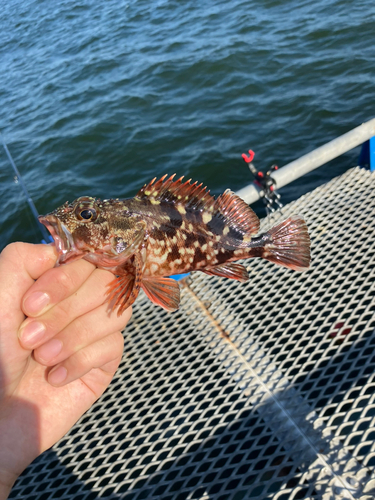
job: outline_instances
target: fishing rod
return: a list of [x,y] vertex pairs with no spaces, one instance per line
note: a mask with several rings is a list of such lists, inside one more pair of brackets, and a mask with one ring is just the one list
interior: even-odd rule
[[14,171],[16,176],[15,178],[15,182],[19,182],[24,193],[28,204],[31,211],[42,234],[43,238],[43,242],[47,242],[52,241],[45,227],[39,222],[38,217],[38,213],[36,209],[35,205],[27,189],[22,177],[15,164],[6,144],[0,131],[0,136],[6,153]]

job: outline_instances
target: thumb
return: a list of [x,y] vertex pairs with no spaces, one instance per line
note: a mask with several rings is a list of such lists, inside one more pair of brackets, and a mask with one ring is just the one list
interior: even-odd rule
[[3,390],[12,386],[15,381],[19,379],[23,371],[30,352],[22,348],[18,341],[17,334],[20,325],[25,318],[21,308],[22,298],[31,285],[45,272],[54,266],[57,258],[54,246],[48,245],[35,245],[17,242],[6,247],[0,255],[0,395]]

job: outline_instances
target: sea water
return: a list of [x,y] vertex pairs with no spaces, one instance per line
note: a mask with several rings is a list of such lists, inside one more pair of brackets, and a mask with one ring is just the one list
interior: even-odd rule
[[[375,116],[375,3],[370,0],[317,0],[313,2],[301,0],[151,1],[147,0],[65,0],[54,2],[39,0],[10,0],[2,3],[0,18],[0,128],[39,212],[45,214],[66,201],[85,195],[104,197],[131,197],[146,182],[156,176],[175,173],[203,182],[215,195],[227,188],[237,190],[251,182],[252,178],[240,155],[250,149],[255,150],[255,166],[264,170],[274,163],[282,166]],[[15,240],[38,242],[40,236],[19,184],[14,183],[13,174],[5,152],[0,149],[0,248]],[[280,190],[282,201],[286,203],[355,165],[359,152],[358,148]],[[259,202],[255,207],[261,216],[263,211]]]

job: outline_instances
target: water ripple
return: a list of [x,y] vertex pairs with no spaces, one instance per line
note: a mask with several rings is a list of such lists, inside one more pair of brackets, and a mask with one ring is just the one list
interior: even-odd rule
[[[4,3],[0,20],[0,69],[2,76],[0,91],[0,127],[40,212],[48,212],[58,204],[84,194],[102,196],[132,196],[140,186],[154,176],[176,172],[203,181],[216,194],[228,187],[238,189],[252,180],[239,155],[251,147],[255,149],[257,166],[264,168],[275,162],[282,165],[373,117],[375,113],[374,59],[375,5],[368,0],[360,0],[354,4],[348,0],[318,1],[245,0],[191,2],[131,0],[123,1],[65,0],[52,4],[37,0],[10,0]],[[12,182],[13,176],[5,154],[0,154],[1,246],[13,240],[36,241],[35,230],[19,187]],[[288,201],[345,170],[356,162],[357,150],[281,190],[284,202]]]

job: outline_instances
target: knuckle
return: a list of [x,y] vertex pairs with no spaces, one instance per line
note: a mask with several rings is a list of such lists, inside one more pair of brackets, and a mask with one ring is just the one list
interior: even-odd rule
[[1,253],[2,257],[8,259],[16,259],[23,255],[24,255],[27,250],[27,247],[29,244],[21,242],[13,242],[6,246]]
[[124,343],[124,338],[121,332],[119,331],[115,333],[115,345],[119,351],[120,350],[123,351],[125,342]]
[[92,336],[92,329],[88,324],[86,319],[84,315],[80,317],[76,318],[74,322],[74,329],[77,333],[78,338],[80,339],[80,343],[86,343]]
[[86,349],[84,348],[80,350],[74,355],[75,362],[86,370],[95,367],[95,355],[92,349]]
[[100,368],[102,371],[113,377],[121,362],[122,358],[122,356],[117,356],[119,357],[115,358],[108,362],[103,364]]
[[67,300],[62,300],[62,301],[58,303],[55,307],[53,313],[54,311],[55,319],[58,321],[62,321],[63,324],[65,324],[71,320],[73,319],[72,316],[71,306]]
[[74,275],[72,275],[71,270],[64,269],[63,267],[56,269],[56,274],[55,278],[59,285],[59,286],[65,294],[70,292],[71,290],[75,288],[75,280],[76,282]]
[[122,315],[120,317],[120,327],[123,331],[124,329],[128,323],[132,315],[132,306],[130,306],[130,307],[126,309]]
[[28,244],[23,242],[12,242],[5,247],[4,252],[8,251],[13,252],[13,251],[20,252],[24,251]]
[[124,339],[122,333],[118,331],[110,335],[110,339],[108,345],[108,359],[112,360],[116,359],[120,356],[121,356],[124,349]]
[[101,351],[104,358],[109,360],[118,357],[120,351],[122,351],[124,344],[124,339],[120,331],[117,331],[100,340],[101,346]]
[[50,310],[43,316],[43,321],[48,325],[48,329],[54,332],[54,334],[61,331],[74,320],[74,311],[72,310],[72,306],[69,300],[62,300],[59,302]]

